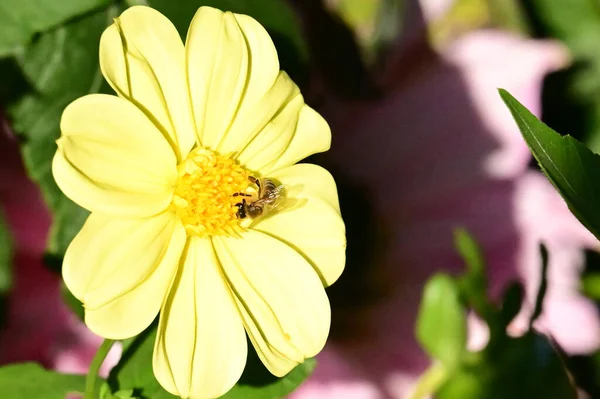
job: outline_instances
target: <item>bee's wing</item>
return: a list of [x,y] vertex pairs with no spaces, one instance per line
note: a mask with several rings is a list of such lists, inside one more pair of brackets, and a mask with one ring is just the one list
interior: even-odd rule
[[280,185],[273,191],[277,193],[276,198],[273,204],[268,205],[268,209],[272,210],[276,209],[277,213],[289,211],[296,208],[301,206],[308,201],[306,198],[301,198],[294,196],[290,196],[286,195],[286,187]]

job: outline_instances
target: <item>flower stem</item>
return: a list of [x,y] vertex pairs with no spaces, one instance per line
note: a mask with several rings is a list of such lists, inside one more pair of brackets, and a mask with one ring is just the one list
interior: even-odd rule
[[443,364],[436,362],[428,369],[423,373],[417,382],[416,386],[410,398],[413,399],[421,399],[436,392],[445,381],[447,377],[447,372],[446,368]]
[[86,379],[86,383],[84,399],[98,399],[94,397],[96,381],[98,374],[100,368],[102,364],[108,353],[115,341],[109,339],[105,339],[97,351],[90,365]]

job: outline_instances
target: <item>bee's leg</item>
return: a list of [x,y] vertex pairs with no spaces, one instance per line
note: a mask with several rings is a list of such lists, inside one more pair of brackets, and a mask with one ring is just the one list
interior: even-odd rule
[[240,196],[247,197],[251,197],[252,195],[247,193],[237,192],[232,195],[233,197]]
[[259,191],[260,191],[261,186],[260,183],[260,179],[259,179],[255,177],[250,175],[249,177],[248,175],[248,180],[250,180],[250,182],[254,184],[258,187]]

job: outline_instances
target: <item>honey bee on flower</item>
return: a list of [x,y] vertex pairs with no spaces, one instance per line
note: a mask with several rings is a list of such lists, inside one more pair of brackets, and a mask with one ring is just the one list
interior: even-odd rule
[[[130,7],[104,32],[100,44],[100,70],[118,96],[94,94],[77,99],[66,108],[61,119],[61,135],[53,162],[53,175],[62,192],[92,213],[67,250],[62,275],[68,288],[84,304],[86,325],[104,338],[123,339],[139,334],[160,314],[153,360],[154,375],[166,390],[185,399],[219,398],[237,382],[246,364],[247,336],[264,364],[275,376],[282,376],[323,348],[330,328],[330,306],[324,288],[338,279],[345,264],[345,228],[340,214],[336,185],[330,174],[318,165],[295,163],[312,154],[330,149],[331,133],[325,120],[305,103],[295,83],[280,69],[276,50],[266,30],[253,18],[201,6],[191,23],[185,45],[169,19],[147,6]],[[289,201],[296,204],[282,212],[272,210],[284,196],[282,187],[297,187]]]
[[267,178],[263,178],[259,179],[250,175],[248,179],[258,187],[258,191],[254,195],[246,193],[235,193],[234,196],[239,196],[242,200],[235,205],[238,207],[237,216],[238,218],[243,219],[247,217],[254,218],[264,215],[273,210],[282,202],[284,189],[283,185],[278,186],[271,180]]

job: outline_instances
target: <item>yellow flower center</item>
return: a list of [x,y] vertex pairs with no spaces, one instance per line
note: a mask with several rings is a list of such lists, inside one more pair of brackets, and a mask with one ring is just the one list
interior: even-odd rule
[[231,157],[217,154],[205,148],[197,147],[189,155],[178,167],[178,178],[172,203],[173,209],[182,222],[188,234],[200,236],[219,235],[236,235],[243,230],[237,215],[238,208],[236,204],[240,202],[240,197],[233,195],[241,192],[245,192],[249,185],[248,172]]

